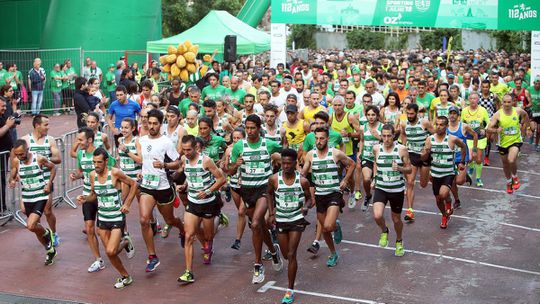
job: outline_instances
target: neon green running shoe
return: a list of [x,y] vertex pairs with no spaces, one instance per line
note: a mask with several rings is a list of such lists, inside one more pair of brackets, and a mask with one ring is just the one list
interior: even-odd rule
[[386,232],[381,233],[379,241],[379,246],[382,247],[387,247],[388,243],[388,231]]
[[404,255],[405,251],[403,244],[403,241],[398,241],[400,242],[396,242],[395,249],[395,256],[396,256],[400,257]]
[[355,194],[355,198],[357,201],[361,199],[362,197],[362,193],[360,191],[356,191]]
[[193,273],[188,270],[185,270],[184,274],[183,274],[176,280],[180,283],[192,283],[195,281]]

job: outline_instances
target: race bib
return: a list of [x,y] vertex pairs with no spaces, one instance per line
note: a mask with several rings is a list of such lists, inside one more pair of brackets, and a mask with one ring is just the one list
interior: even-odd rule
[[198,189],[203,188],[204,185],[203,180],[203,179],[197,176],[193,177],[190,177],[189,180],[189,186]]
[[532,117],[540,117],[540,112],[532,112]]
[[39,178],[26,178],[28,179],[21,180],[21,182],[23,189],[27,190],[39,188],[42,184]]
[[250,162],[247,169],[247,173],[252,175],[265,174],[266,172],[265,164],[260,162]]
[[[107,196],[102,194],[100,197],[100,203],[101,207],[109,208],[115,206],[115,197],[113,196]],[[104,191],[105,193],[107,192],[105,191]]]
[[516,127],[507,127],[509,128],[504,128],[503,133],[506,135],[515,135],[519,132],[518,131]]
[[333,183],[334,181],[331,175],[327,174],[321,174],[323,175],[319,175],[317,179],[319,184],[322,185],[329,185]]
[[382,178],[384,182],[396,182],[401,180],[401,175],[383,175]]
[[141,185],[145,188],[153,190],[157,189],[159,184],[160,178],[158,175],[148,174],[144,174],[143,177],[142,183]]
[[343,143],[348,143],[350,140],[350,138],[348,137],[342,137],[343,141]]
[[478,121],[470,121],[469,123],[472,129],[476,129],[480,127],[480,122]]

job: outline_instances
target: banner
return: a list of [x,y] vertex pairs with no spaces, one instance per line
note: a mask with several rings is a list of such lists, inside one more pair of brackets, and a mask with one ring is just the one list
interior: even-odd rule
[[286,24],[280,23],[271,23],[271,40],[270,63],[270,67],[276,68],[277,64],[281,63],[285,64],[287,58],[286,43],[287,28]]
[[531,34],[531,82],[533,82],[536,77],[540,77],[540,31],[533,31]]
[[488,29],[507,30],[540,30],[540,19],[538,15],[540,8],[540,1],[536,0],[338,0],[272,0],[272,14],[271,19],[273,23],[304,24],[333,25],[397,26],[449,28]]

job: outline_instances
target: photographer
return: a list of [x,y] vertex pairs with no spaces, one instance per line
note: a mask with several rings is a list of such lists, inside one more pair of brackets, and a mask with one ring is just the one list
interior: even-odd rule
[[[4,100],[6,104],[6,110],[5,114],[6,118],[12,116],[15,120],[17,126],[21,123],[21,117],[20,112],[17,108],[18,99],[14,99],[15,90],[8,84],[7,84],[0,87],[0,99]],[[15,126],[14,126],[9,129],[9,132],[12,142],[15,142],[17,138],[17,132]]]
[[[16,119],[12,115],[8,115],[7,112],[8,107],[5,99],[0,97],[0,175],[0,213],[6,212],[6,173],[8,169],[9,151],[11,150],[13,143],[9,130],[13,128],[16,124]],[[8,84],[8,86],[11,91],[11,87]],[[2,86],[2,90],[6,86]]]

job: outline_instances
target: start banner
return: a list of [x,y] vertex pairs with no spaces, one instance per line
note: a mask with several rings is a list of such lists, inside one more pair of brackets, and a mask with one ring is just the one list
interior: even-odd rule
[[540,1],[536,0],[382,0],[272,0],[272,14],[271,19],[273,23],[302,24],[335,25],[395,26],[482,29],[505,30],[540,30],[540,17],[538,13],[540,9]]

